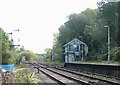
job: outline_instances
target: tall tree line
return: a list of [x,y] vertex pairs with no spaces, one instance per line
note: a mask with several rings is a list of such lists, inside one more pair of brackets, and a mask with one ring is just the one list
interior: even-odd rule
[[[83,37],[83,42],[84,42],[88,45],[89,49],[89,52],[87,58],[86,56],[86,60],[97,60],[101,59],[102,60],[106,60],[107,58],[107,31],[108,33],[107,29],[104,28],[105,25],[109,25],[110,29],[110,37],[111,45],[110,43],[111,49],[111,54],[114,58],[115,57],[119,58],[120,55],[117,54],[119,54],[118,49],[119,51],[119,43],[120,39],[118,39],[118,31],[119,29],[118,24],[119,18],[118,20],[119,14],[119,8],[118,10],[119,5],[118,2],[107,2],[101,1],[97,3],[98,7],[97,9],[92,9],[88,8],[80,13],[74,13],[68,16],[68,21],[64,23],[65,24],[61,26],[58,28],[60,33],[56,34],[57,38],[56,36],[54,47],[55,45],[54,52],[54,58],[56,58],[56,60],[64,61],[64,58],[62,54],[63,49],[62,46],[70,41],[75,38],[77,38],[82,41],[82,39]],[[113,54],[114,50],[116,52],[115,50],[117,50],[117,51],[116,55],[115,53]],[[113,59],[117,60],[116,58]],[[55,38],[55,34],[54,36]],[[113,48],[113,52],[112,50]],[[82,38],[81,37],[82,35]]]
[[[10,42],[8,35],[4,32],[4,29],[3,31],[1,27],[0,29],[0,52],[1,56],[0,54],[1,60],[1,61],[3,64],[7,64],[8,60],[9,59],[11,54],[9,53],[11,53],[10,50],[10,46],[9,48]],[[2,57],[3,56],[5,57]]]

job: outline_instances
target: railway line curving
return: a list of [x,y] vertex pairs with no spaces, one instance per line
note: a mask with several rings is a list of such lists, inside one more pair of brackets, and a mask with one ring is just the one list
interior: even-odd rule
[[119,83],[112,82],[105,80],[95,78],[91,77],[90,77],[86,75],[71,71],[71,70],[66,69],[52,66],[47,65],[40,63],[29,63],[34,66],[34,68],[38,69],[38,73],[40,71],[46,75],[48,76],[55,81],[60,84],[66,85],[67,84],[71,84],[69,83],[73,84],[86,85],[99,85],[97,84],[102,85],[119,85]]

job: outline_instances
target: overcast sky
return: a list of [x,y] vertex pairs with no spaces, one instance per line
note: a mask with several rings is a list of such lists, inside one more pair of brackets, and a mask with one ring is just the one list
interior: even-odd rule
[[[0,27],[4,29],[7,34],[13,30],[20,29],[20,44],[24,46],[25,48],[26,49],[32,51],[36,53],[43,53],[45,48],[52,48],[53,37],[53,33],[56,32],[58,32],[58,28],[62,25],[63,25],[66,20],[67,22],[67,16],[68,16],[72,13],[79,13],[87,8],[97,9],[97,5],[96,4],[98,0],[0,0]],[[13,32],[15,44],[17,43],[17,32]]]

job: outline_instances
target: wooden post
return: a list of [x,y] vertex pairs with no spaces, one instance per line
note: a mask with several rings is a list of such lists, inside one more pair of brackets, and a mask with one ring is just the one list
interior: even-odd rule
[[38,70],[38,75],[39,73],[39,68]]

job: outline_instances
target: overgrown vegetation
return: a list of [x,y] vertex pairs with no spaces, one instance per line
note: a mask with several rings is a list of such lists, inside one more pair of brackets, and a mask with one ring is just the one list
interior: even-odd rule
[[[11,72],[3,73],[2,78],[3,78],[3,82],[2,80],[3,84],[10,83],[36,83],[33,81],[35,80],[37,83],[41,83],[42,82],[39,78],[38,80],[38,76],[32,74],[35,74],[30,70],[32,69],[26,68],[26,69],[16,72],[12,73],[14,72]],[[33,79],[34,77],[34,80]]]
[[[107,3],[102,0],[97,3],[98,7],[97,9],[92,9],[88,8],[80,13],[72,13],[72,14],[68,16],[68,18],[67,22],[66,22],[57,29],[59,29],[59,33],[54,33],[53,38],[54,36],[53,43],[53,47],[52,49],[54,53],[53,59],[54,57],[53,61],[57,63],[58,62],[64,62],[63,51],[63,50],[62,46],[70,41],[75,38],[77,38],[82,41],[81,35],[83,38],[83,42],[84,42],[88,45],[89,51],[88,55],[85,58],[84,56],[84,61],[107,61],[107,57],[108,53],[107,54],[108,48],[108,30],[105,28],[104,27],[105,25],[109,25],[110,29],[110,49],[111,61],[114,62],[114,61],[118,62],[119,61],[120,63],[120,42],[119,44],[120,39],[118,33],[119,29],[120,30],[118,26],[120,24],[119,13],[120,10],[117,8],[120,6],[120,2],[107,2]],[[51,55],[50,55],[48,59],[48,55],[47,56],[47,60],[52,60]],[[49,54],[52,54],[51,51]]]

